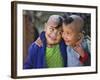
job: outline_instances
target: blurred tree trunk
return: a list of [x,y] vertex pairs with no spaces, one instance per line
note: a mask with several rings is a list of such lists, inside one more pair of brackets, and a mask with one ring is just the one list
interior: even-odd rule
[[34,40],[34,30],[33,27],[35,27],[30,24],[32,24],[29,19],[30,17],[27,15],[23,15],[23,60],[24,62],[26,58],[28,53],[28,49],[30,45]]

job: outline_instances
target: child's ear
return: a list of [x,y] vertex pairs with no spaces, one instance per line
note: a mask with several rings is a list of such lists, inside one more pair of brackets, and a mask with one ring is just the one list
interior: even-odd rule
[[81,39],[83,37],[83,33],[80,32],[79,35],[79,39]]
[[47,24],[46,22],[44,25],[44,31],[46,31],[46,30],[47,26],[46,28]]

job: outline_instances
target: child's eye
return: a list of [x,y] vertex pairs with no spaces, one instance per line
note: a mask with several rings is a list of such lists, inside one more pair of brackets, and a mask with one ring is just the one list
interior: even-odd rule
[[64,35],[71,35],[71,33],[67,32],[63,32]]
[[61,35],[62,33],[62,31],[58,31],[58,35]]
[[65,34],[69,35],[71,33],[68,32]]
[[54,29],[52,28],[48,28],[51,30],[49,31],[54,31]]

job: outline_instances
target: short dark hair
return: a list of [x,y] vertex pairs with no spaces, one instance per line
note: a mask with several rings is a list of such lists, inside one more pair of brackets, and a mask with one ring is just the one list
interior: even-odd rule
[[61,18],[59,15],[59,19],[58,17],[59,21],[57,28],[61,27],[63,22],[62,16]]
[[67,25],[68,24],[70,24],[74,21],[72,17],[70,17],[67,15],[63,15],[63,23]]

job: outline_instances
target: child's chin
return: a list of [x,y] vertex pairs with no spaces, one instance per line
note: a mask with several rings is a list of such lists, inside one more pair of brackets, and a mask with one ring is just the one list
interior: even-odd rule
[[51,41],[48,43],[52,45],[54,44],[57,44],[59,42]]
[[65,44],[68,46],[70,46],[70,44],[66,42]]
[[66,45],[69,45],[68,42],[65,42]]
[[51,45],[52,43],[52,45],[57,43],[55,42],[50,42]]

